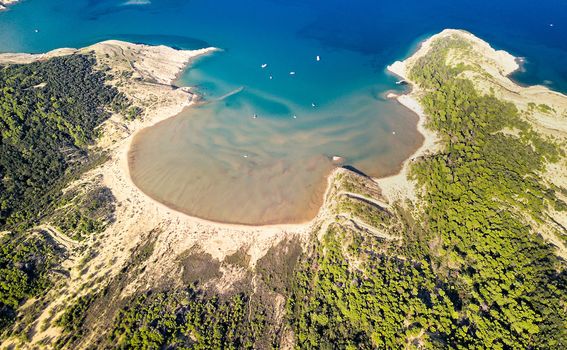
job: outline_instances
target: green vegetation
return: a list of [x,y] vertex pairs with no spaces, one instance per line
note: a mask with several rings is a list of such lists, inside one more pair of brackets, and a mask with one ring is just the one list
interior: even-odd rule
[[357,218],[368,225],[378,228],[383,227],[387,227],[392,221],[391,214],[382,208],[375,204],[370,202],[366,202],[359,198],[354,198],[347,196],[343,196],[340,200],[337,206],[337,214],[347,213]]
[[105,160],[105,156],[90,149],[97,135],[97,127],[110,116],[110,108],[122,108],[129,103],[116,89],[105,84],[106,75],[95,70],[96,59],[91,55],[70,55],[24,65],[0,65],[0,231],[9,230],[1,237],[0,276],[0,327],[4,329],[13,323],[19,306],[29,298],[42,296],[50,286],[50,272],[57,264],[61,255],[56,253],[49,237],[35,233],[31,228],[47,217],[64,231],[77,238],[101,229],[111,217],[113,209],[112,199],[104,189],[97,190],[79,200],[67,202],[65,208],[61,208],[66,198],[61,191],[73,179],[91,167]]
[[[166,348],[177,349],[260,349],[277,348],[282,331],[281,312],[284,306],[274,307],[274,297],[278,291],[285,294],[289,291],[289,284],[298,258],[301,253],[301,245],[296,239],[290,238],[271,248],[266,255],[256,263],[257,274],[253,288],[250,279],[245,278],[230,290],[220,293],[211,288],[196,287],[215,283],[222,275],[219,262],[197,248],[188,251],[180,256],[179,265],[185,272],[182,278],[190,288],[172,288],[166,276],[161,281],[154,281],[153,290],[137,293],[133,296],[122,299],[121,294],[125,287],[139,276],[145,267],[144,263],[152,254],[155,242],[155,230],[144,238],[144,242],[133,250],[130,260],[116,277],[94,296],[88,295],[80,298],[66,310],[57,323],[65,329],[55,345],[62,348],[76,348],[84,345],[85,335],[92,335],[97,348],[152,349]],[[226,267],[243,269],[248,266],[250,258],[245,249],[241,249],[221,263]],[[93,327],[106,330],[108,334],[89,334]],[[246,276],[252,277],[252,272],[247,272]],[[212,271],[207,271],[207,265],[211,266]]]
[[450,332],[458,316],[449,297],[451,292],[437,280],[427,261],[413,261],[392,257],[387,254],[373,253],[378,249],[368,246],[373,239],[336,226],[329,229],[321,244],[310,258],[305,261],[296,278],[293,295],[288,302],[288,310],[300,349],[330,349],[337,348],[348,349],[401,348],[406,344],[421,342],[437,333]]
[[270,248],[264,257],[257,262],[255,270],[265,284],[267,289],[286,296],[290,293],[290,282],[292,279],[296,268],[298,260],[302,252],[301,245],[296,239],[286,239],[275,246]]
[[528,110],[531,111],[538,110],[538,111],[543,113],[548,114],[552,112],[556,112],[554,109],[546,104],[538,104],[531,102],[529,103],[528,104]]
[[64,314],[56,321],[57,325],[63,328],[64,336],[60,337],[57,342],[55,348],[62,348],[66,345],[72,343],[72,341],[80,338],[83,333],[83,324],[89,307],[96,298],[96,294],[90,294],[85,296],[80,297],[75,303],[65,310]]
[[206,297],[198,292],[193,288],[189,288],[185,291],[179,292],[170,292],[142,295],[133,300],[128,307],[119,313],[110,337],[110,341],[117,349],[153,349],[166,348],[189,349],[250,349],[254,347],[252,339],[256,337],[254,324],[248,322],[247,307],[247,298],[243,295],[235,295],[225,300],[214,297]]
[[27,235],[21,235],[9,233],[0,237],[0,333],[12,323],[16,316],[19,305],[28,298],[40,295],[50,286],[49,271],[57,260],[53,246],[42,233],[31,233]]
[[[561,151],[552,143],[542,138],[520,119],[514,105],[500,101],[492,96],[480,96],[469,81],[456,77],[459,68],[448,69],[444,63],[447,49],[459,44],[458,39],[438,42],[430,54],[420,59],[419,63],[411,72],[412,79],[432,90],[423,97],[426,112],[430,117],[429,126],[444,136],[445,152],[424,159],[413,168],[414,176],[425,189],[424,199],[427,204],[425,218],[430,230],[442,237],[441,259],[446,259],[450,265],[442,273],[458,285],[461,306],[460,313],[469,323],[465,332],[452,339],[453,343],[497,348],[512,347],[526,348],[535,345],[546,348],[562,348],[567,346],[565,304],[567,296],[564,266],[555,256],[552,250],[531,228],[526,216],[539,221],[550,206],[560,209],[553,190],[546,185],[539,175],[547,161],[557,161]],[[505,127],[521,129],[519,138],[495,132]],[[453,70],[453,74],[445,75],[434,74],[433,80],[428,72]]]
[[114,220],[114,211],[115,209],[114,198],[110,190],[104,187],[97,187],[91,190],[86,190],[84,194],[80,191],[71,191],[63,195],[59,202],[59,207],[55,210],[54,214],[50,219],[53,223],[57,227],[68,236],[78,240],[84,239],[91,234],[101,232],[106,228],[107,224]]
[[141,115],[142,111],[143,110],[139,107],[135,106],[130,106],[132,107],[127,108],[123,114],[125,119],[129,121],[136,119]]
[[95,58],[88,55],[70,55],[24,65],[0,66],[0,179],[0,227],[5,226],[12,228],[32,223],[47,210],[60,193],[62,187],[75,173],[80,173],[93,157],[87,149],[96,136],[96,127],[110,116],[109,109],[112,104],[118,105],[123,104],[124,97],[118,93],[116,89],[105,84],[105,75],[94,70]]

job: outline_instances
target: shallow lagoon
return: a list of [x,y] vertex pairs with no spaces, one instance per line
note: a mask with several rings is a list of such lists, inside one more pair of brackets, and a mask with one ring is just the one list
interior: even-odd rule
[[416,117],[399,105],[367,96],[349,97],[327,106],[317,106],[315,112],[295,107],[296,119],[284,104],[272,114],[262,108],[256,119],[252,117],[262,104],[254,101],[254,97],[244,91],[225,100],[190,109],[179,115],[142,131],[134,140],[130,153],[130,167],[134,182],[150,196],[178,210],[200,217],[218,221],[247,224],[263,224],[301,222],[314,218],[321,203],[326,185],[326,177],[334,166],[332,162],[333,154],[345,157],[347,162],[373,176],[383,176],[396,172],[401,164],[423,140],[416,132]]

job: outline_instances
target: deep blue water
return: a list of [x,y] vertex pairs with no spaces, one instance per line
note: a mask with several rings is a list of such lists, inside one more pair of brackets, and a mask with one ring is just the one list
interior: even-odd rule
[[[161,44],[187,49],[215,46],[225,51],[202,59],[182,76],[179,83],[194,86],[212,103],[190,111],[145,132],[146,144],[137,143],[136,154],[145,175],[138,178],[138,185],[154,197],[193,214],[211,219],[249,223],[297,221],[311,215],[316,204],[306,208],[297,203],[317,203],[324,175],[331,167],[329,156],[342,155],[351,164],[372,175],[384,175],[394,172],[421,140],[415,129],[415,116],[382,96],[386,90],[399,89],[394,83],[397,79],[385,72],[385,66],[410,54],[421,40],[445,28],[466,29],[497,47],[526,58],[525,70],[512,75],[521,84],[545,84],[558,91],[567,92],[567,0],[518,1],[502,0],[423,1],[253,0],[227,1],[179,0],[130,1],[124,0],[24,0],[7,11],[0,14],[0,52],[42,52],[61,47],[82,47],[106,39],[119,39],[148,44]],[[216,98],[241,88],[242,92],[220,101]],[[310,213],[305,215],[292,211],[293,207]],[[165,139],[177,140],[170,143],[159,142]],[[166,137],[182,133],[183,137]],[[272,202],[262,201],[268,195]]]
[[123,38],[141,42],[160,43],[186,48],[195,48],[207,43],[229,50],[247,50],[250,55],[259,58],[279,57],[292,63],[308,52],[290,54],[287,50],[298,46],[299,41],[310,41],[313,52],[330,51],[343,51],[366,55],[366,64],[374,68],[380,79],[384,65],[405,55],[417,40],[449,27],[465,29],[486,40],[496,47],[527,58],[527,72],[514,76],[518,80],[529,85],[551,80],[550,86],[556,90],[567,92],[567,0],[497,0],[425,1],[417,0],[389,1],[363,0],[358,1],[320,0],[305,1],[291,0],[272,1],[252,0],[229,1],[191,0],[162,0],[138,1],[146,5],[125,5],[128,0],[24,0],[10,10],[0,14],[0,52],[41,52],[64,46],[79,47],[108,38]]

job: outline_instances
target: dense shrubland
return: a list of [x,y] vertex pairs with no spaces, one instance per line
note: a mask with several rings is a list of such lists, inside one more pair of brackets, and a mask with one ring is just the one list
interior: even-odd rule
[[88,147],[92,145],[97,133],[97,127],[110,116],[110,106],[124,100],[115,88],[105,84],[105,75],[95,70],[95,58],[89,55],[70,55],[24,65],[0,66],[0,128],[1,132],[0,155],[0,226],[11,228],[22,226],[36,222],[46,211],[60,194],[61,189],[71,177],[82,171],[97,155],[89,153]]
[[[60,254],[55,253],[56,245],[51,238],[34,232],[33,226],[52,216],[51,221],[71,237],[79,238],[103,228],[105,222],[112,217],[112,196],[103,189],[98,189],[81,199],[64,203],[63,189],[86,170],[104,161],[106,157],[92,148],[97,135],[97,127],[109,117],[112,109],[124,108],[128,101],[114,88],[105,83],[106,76],[95,69],[96,59],[91,55],[69,55],[23,65],[0,65],[0,231],[8,231],[1,236],[0,275],[0,329],[4,329],[12,323],[16,316],[18,307],[29,298],[43,295],[50,285],[50,271],[60,259]],[[65,204],[65,209],[55,210]]]
[[49,220],[55,226],[62,232],[68,236],[76,240],[81,240],[93,234],[102,232],[108,224],[114,221],[114,209],[115,211],[114,197],[108,188],[97,185],[93,188],[76,189],[68,191],[61,197],[57,206]]
[[186,290],[172,293],[162,293],[142,295],[134,299],[127,308],[121,311],[118,316],[110,336],[111,343],[115,344],[115,348],[126,349],[156,349],[165,347],[172,348],[215,349],[253,349],[253,339],[262,336],[254,332],[255,325],[248,322],[245,296],[239,294],[224,300],[214,297],[206,297],[200,294],[193,287]]
[[17,310],[21,303],[33,296],[41,295],[51,284],[49,276],[49,272],[58,259],[54,245],[42,232],[30,232],[25,235],[13,233],[6,233],[0,237],[0,333],[12,323],[17,314]]

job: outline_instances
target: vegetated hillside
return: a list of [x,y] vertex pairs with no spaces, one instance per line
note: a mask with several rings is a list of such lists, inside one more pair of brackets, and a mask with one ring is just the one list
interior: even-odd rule
[[95,63],[94,57],[83,55],[72,55],[54,58],[44,62],[36,62],[24,65],[11,65],[0,68],[0,116],[2,136],[0,147],[0,172],[3,180],[0,184],[0,225],[10,227],[31,223],[46,210],[63,183],[89,161],[88,146],[92,144],[96,134],[95,128],[110,116],[109,108],[118,95],[117,90],[104,84],[105,74],[92,70]]
[[99,163],[105,156],[90,147],[96,137],[96,128],[110,116],[110,109],[125,105],[126,101],[116,89],[105,84],[106,75],[94,69],[97,60],[91,55],[70,55],[24,65],[0,65],[0,231],[5,231],[0,238],[0,327],[2,331],[11,324],[17,313],[18,306],[31,297],[42,295],[49,287],[53,270],[62,257],[62,253],[51,237],[41,230],[32,228],[42,220],[53,215],[56,209],[65,206],[65,210],[58,210],[57,224],[65,229],[70,235],[87,234],[98,230],[110,216],[112,196],[100,188],[81,201],[78,193],[68,192],[64,197],[62,189],[87,169]]
[[[537,348],[554,349],[567,347],[567,278],[564,261],[556,257],[553,247],[540,236],[535,223],[545,222],[548,208],[565,212],[565,203],[555,193],[566,190],[547,183],[542,177],[546,163],[558,161],[565,156],[563,149],[551,139],[541,136],[522,118],[514,105],[476,91],[471,81],[461,76],[465,70],[474,68],[462,65],[450,66],[445,63],[451,49],[455,55],[471,50],[472,46],[460,34],[436,40],[428,53],[411,67],[410,77],[424,91],[421,101],[429,118],[427,126],[438,133],[443,141],[441,153],[423,157],[412,164],[411,172],[422,192],[422,207],[409,216],[403,226],[393,230],[404,237],[402,245],[383,244],[374,238],[334,225],[326,232],[321,243],[305,261],[303,271],[299,271],[289,303],[291,312],[289,316],[301,348],[339,347],[364,348],[400,348],[407,345],[442,348]],[[516,136],[499,132],[505,128],[520,130]]]

